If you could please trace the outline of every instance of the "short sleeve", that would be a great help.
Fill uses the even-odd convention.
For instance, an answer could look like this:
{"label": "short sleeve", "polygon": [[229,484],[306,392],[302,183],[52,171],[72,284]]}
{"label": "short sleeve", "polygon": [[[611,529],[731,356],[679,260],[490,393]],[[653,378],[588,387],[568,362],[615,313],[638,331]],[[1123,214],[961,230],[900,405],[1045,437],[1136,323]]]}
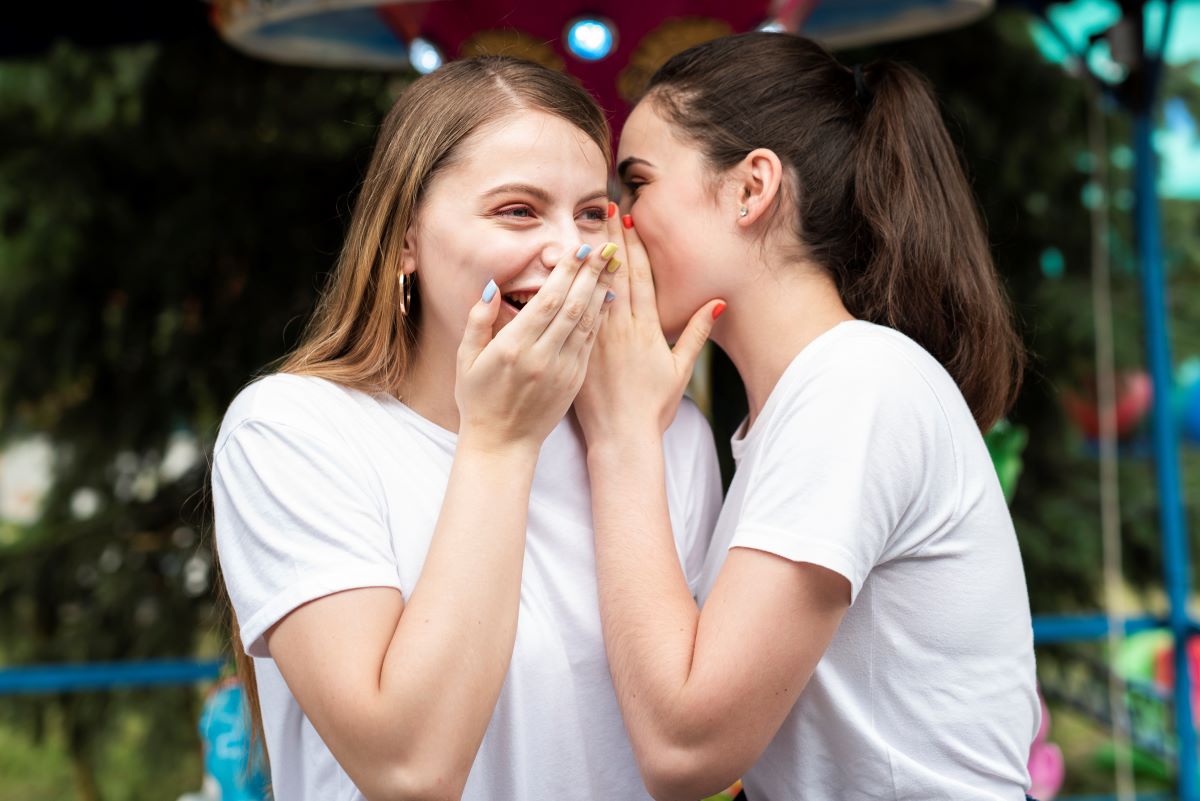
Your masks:
{"label": "short sleeve", "polygon": [[880,562],[916,499],[924,496],[925,475],[943,418],[936,397],[920,373],[901,357],[889,360],[876,353],[851,354],[813,366],[795,392],[775,410],[758,440],[739,520],[730,547],[746,547],[777,554],[793,561],[815,564],[840,574],[850,582],[852,603],[872,568]]}
{"label": "short sleeve", "polygon": [[213,460],[212,481],[216,539],[222,573],[237,617],[247,653],[258,658],[269,656],[263,636],[268,629],[300,605],[329,594],[355,588],[379,586],[401,588],[389,532],[376,499],[368,492],[362,465],[355,463],[348,449],[294,426],[255,419],[243,420],[220,441]]}
{"label": "short sleeve", "polygon": [[675,421],[667,434],[668,447],[675,456],[673,466],[685,484],[677,494],[684,499],[684,531],[679,553],[689,588],[694,596],[697,592],[711,539],[722,504],[722,487],[718,457],[711,429],[706,418],[693,401],[684,397]]}

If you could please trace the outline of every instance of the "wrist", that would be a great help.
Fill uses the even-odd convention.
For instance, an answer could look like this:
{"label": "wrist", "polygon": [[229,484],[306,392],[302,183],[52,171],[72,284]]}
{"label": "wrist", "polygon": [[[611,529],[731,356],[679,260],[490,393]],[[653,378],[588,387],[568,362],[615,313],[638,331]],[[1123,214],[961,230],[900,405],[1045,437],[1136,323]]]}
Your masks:
{"label": "wrist", "polygon": [[540,452],[540,443],[519,439],[510,439],[498,438],[486,432],[468,428],[460,429],[456,449],[456,459],[460,456],[477,459],[491,463],[499,468],[517,470],[527,469],[531,472],[535,466]]}
{"label": "wrist", "polygon": [[644,420],[636,423],[615,426],[602,436],[587,439],[587,457],[589,468],[604,470],[627,465],[645,455],[657,451],[661,451],[662,435],[656,420]]}

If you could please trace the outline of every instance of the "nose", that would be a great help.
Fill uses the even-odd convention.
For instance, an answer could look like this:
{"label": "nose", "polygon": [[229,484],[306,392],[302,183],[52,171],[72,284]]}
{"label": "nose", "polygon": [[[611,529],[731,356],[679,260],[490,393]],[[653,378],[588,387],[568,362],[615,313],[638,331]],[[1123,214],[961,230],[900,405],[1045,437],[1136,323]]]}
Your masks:
{"label": "nose", "polygon": [[581,234],[573,218],[567,213],[564,219],[547,219],[544,228],[545,239],[542,244],[540,253],[542,264],[547,270],[551,270],[566,254],[568,250],[578,247],[581,240]]}

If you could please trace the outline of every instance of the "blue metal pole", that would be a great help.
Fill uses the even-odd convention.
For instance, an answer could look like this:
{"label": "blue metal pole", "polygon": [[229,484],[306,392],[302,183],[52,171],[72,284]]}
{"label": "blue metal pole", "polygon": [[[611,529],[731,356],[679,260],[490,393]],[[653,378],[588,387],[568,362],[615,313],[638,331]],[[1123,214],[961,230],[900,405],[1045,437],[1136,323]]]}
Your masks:
{"label": "blue metal pole", "polygon": [[[1075,642],[1104,639],[1108,635],[1110,618],[1105,614],[1082,614],[1080,615],[1034,615],[1033,620],[1033,628],[1035,645],[1045,645],[1064,642]],[[1147,615],[1127,618],[1121,621],[1124,634],[1128,636],[1142,631],[1167,628],[1170,621],[1160,617]]]}
{"label": "blue metal pole", "polygon": [[189,684],[218,678],[224,662],[220,660],[165,659],[131,662],[76,664],[56,664],[0,668],[0,695],[97,691],[121,688]]}
{"label": "blue metal pole", "polygon": [[1191,684],[1186,647],[1190,626],[1188,611],[1190,554],[1182,499],[1178,439],[1171,407],[1172,368],[1169,341],[1161,223],[1157,185],[1157,162],[1152,140],[1154,127],[1151,102],[1136,112],[1134,118],[1136,211],[1137,233],[1149,368],[1153,382],[1152,433],[1162,533],[1165,580],[1169,601],[1169,624],[1175,639],[1174,660],[1175,673],[1174,706],[1179,753],[1179,792],[1181,801],[1198,801],[1196,738],[1191,705]]}

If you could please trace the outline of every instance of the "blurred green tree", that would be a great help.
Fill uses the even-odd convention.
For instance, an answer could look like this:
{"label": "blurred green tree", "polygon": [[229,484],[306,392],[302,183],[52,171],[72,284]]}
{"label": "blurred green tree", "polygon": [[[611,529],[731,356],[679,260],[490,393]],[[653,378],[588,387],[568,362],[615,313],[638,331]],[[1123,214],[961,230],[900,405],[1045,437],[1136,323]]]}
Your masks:
{"label": "blurred green tree", "polygon": [[[189,656],[223,640],[220,610],[214,610],[214,569],[206,530],[205,457],[225,406],[242,384],[292,344],[338,249],[351,193],[366,162],[376,126],[406,77],[282,67],[249,60],[205,32],[189,40],[90,51],[62,45],[36,60],[0,64],[0,443],[40,435],[54,448],[53,481],[35,524],[0,523],[0,662],[10,664],[84,662]],[[55,720],[72,759],[79,798],[161,798],[172,780],[198,786],[199,775],[179,777],[179,755],[195,753],[196,695],[190,690],[29,697],[1,705],[3,717],[38,732]],[[119,735],[123,712],[135,707],[150,719],[141,738],[143,786],[126,791],[104,785],[105,740]]]}

